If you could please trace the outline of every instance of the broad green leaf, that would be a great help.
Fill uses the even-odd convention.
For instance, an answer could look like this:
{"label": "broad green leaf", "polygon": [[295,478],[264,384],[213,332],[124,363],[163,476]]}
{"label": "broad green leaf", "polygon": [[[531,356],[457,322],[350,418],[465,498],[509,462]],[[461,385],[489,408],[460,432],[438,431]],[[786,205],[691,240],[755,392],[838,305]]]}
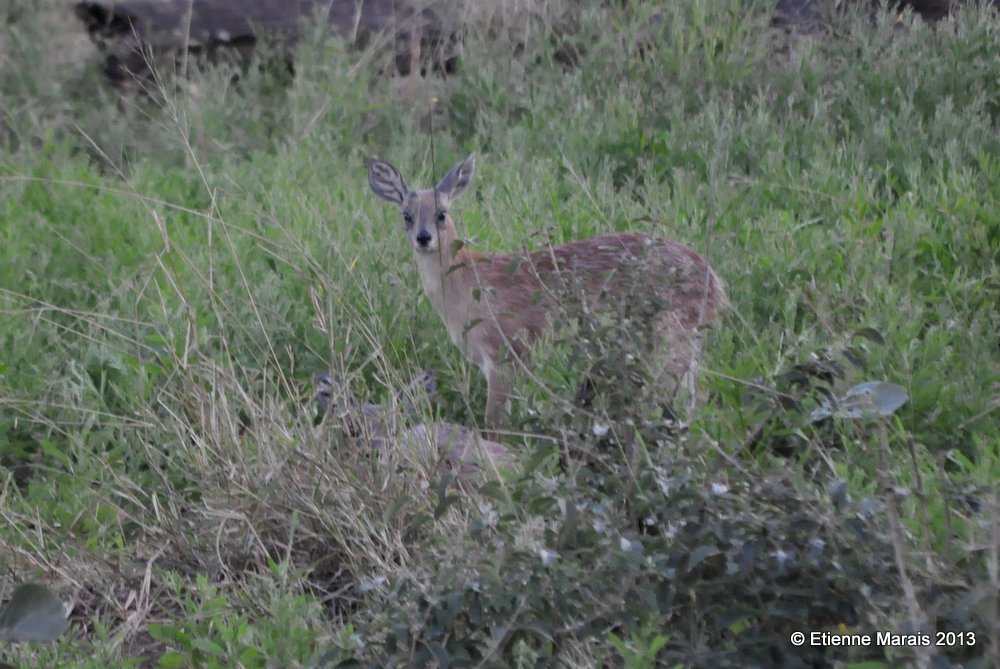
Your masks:
{"label": "broad green leaf", "polygon": [[719,553],[718,547],[711,545],[702,545],[692,552],[689,558],[687,569],[689,571],[706,559]]}
{"label": "broad green leaf", "polygon": [[878,344],[885,344],[885,339],[879,332],[869,327],[858,329],[854,334],[855,337],[861,337],[866,338]]}
{"label": "broad green leaf", "polygon": [[157,666],[162,669],[170,669],[188,666],[189,663],[186,657],[182,654],[176,651],[169,651],[161,655],[157,663]]}
{"label": "broad green leaf", "polygon": [[481,496],[497,500],[501,502],[505,502],[509,500],[509,495],[504,485],[498,481],[491,480],[484,483],[476,489]]}
{"label": "broad green leaf", "polygon": [[446,276],[455,271],[457,271],[467,266],[467,263],[462,262],[452,264],[446,271],[444,276]]}
{"label": "broad green leaf", "polygon": [[853,387],[847,391],[841,401],[841,405],[837,415],[850,418],[861,417],[872,415],[889,416],[910,399],[904,388],[895,384],[883,382],[868,382]]}
{"label": "broad green leaf", "polygon": [[866,382],[852,387],[840,398],[834,402],[826,402],[812,411],[810,417],[813,423],[831,416],[844,419],[857,419],[889,416],[908,401],[909,397],[904,388],[895,384],[883,382]]}
{"label": "broad green leaf", "polygon": [[192,646],[210,655],[218,657],[225,655],[225,649],[219,644],[209,639],[200,637],[193,640]]}
{"label": "broad green leaf", "polygon": [[428,650],[432,653],[440,668],[441,669],[446,669],[451,666],[450,663],[450,656],[443,646],[436,642],[429,641],[424,643]]}
{"label": "broad green leaf", "polygon": [[45,587],[34,584],[23,584],[15,590],[7,606],[0,614],[0,639],[11,641],[51,641],[61,635],[68,625],[67,612],[63,603],[57,596]]}
{"label": "broad green leaf", "polygon": [[383,520],[386,524],[390,524],[397,514],[407,503],[411,501],[409,497],[405,495],[401,495],[394,498],[383,515]]}

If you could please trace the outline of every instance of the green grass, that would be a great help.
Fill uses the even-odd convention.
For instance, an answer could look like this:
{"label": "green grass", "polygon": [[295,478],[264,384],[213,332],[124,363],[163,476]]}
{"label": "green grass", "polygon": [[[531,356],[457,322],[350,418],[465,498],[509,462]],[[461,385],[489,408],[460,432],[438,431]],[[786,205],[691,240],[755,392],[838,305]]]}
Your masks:
{"label": "green grass", "polygon": [[[995,11],[971,8],[936,26],[879,15],[876,25],[846,16],[833,38],[795,43],[791,57],[775,53],[766,5],[690,0],[660,8],[616,9],[595,1],[561,15],[556,3],[539,3],[531,15],[501,9],[473,20],[458,76],[398,83],[376,72],[384,56],[331,43],[303,45],[291,84],[260,71],[200,70],[153,96],[117,96],[100,81],[97,54],[58,48],[80,34],[54,1],[0,11],[0,601],[23,579],[45,582],[76,604],[72,627],[57,644],[0,645],[0,659],[22,666],[327,666],[352,657],[375,664],[443,662],[463,637],[498,665],[526,666],[550,654],[566,665],[741,666],[767,642],[784,649],[797,612],[779,611],[783,589],[823,582],[813,599],[853,590],[877,572],[886,584],[854,599],[854,613],[807,620],[866,634],[922,620],[930,630],[977,631],[977,646],[936,650],[970,667],[1000,653],[997,574],[1000,460],[1000,28]],[[515,421],[545,435],[508,440],[528,471],[477,492],[447,491],[424,472],[385,468],[314,421],[309,392],[313,372],[333,368],[364,400],[384,402],[420,367],[436,370],[441,391],[428,416],[478,426],[486,383],[451,344],[421,290],[397,215],[367,189],[366,159],[378,154],[426,186],[471,150],[479,153],[475,185],[458,207],[460,230],[488,251],[639,228],[683,240],[704,254],[727,284],[734,309],[708,339],[704,364],[709,396],[686,435],[638,432],[625,440],[649,460],[626,468],[590,436],[594,418],[560,408],[576,392],[559,345],[536,362],[537,381],[519,378]],[[902,385],[911,400],[886,421],[810,425],[804,417],[820,398],[804,365],[830,359],[843,368],[831,392],[873,379]],[[759,571],[733,571],[742,545],[820,537],[849,564],[842,579],[809,571],[783,581],[761,548]],[[920,663],[927,649],[830,653],[818,662]],[[640,601],[644,583],[669,584],[680,564],[674,614]],[[620,407],[606,419],[622,435],[648,408]],[[748,611],[714,609],[756,580]],[[850,500],[838,508],[827,491],[843,480]],[[653,538],[634,529],[646,515],[660,519]],[[561,555],[554,569],[537,564],[542,546]],[[517,600],[518,585],[531,582],[540,599]],[[570,457],[565,471],[556,466],[551,443]],[[580,583],[615,592],[589,600]],[[474,608],[492,625],[493,637],[476,627]],[[813,535],[791,521],[804,513]],[[478,601],[462,584],[482,583]],[[729,486],[721,501],[710,483]]]}

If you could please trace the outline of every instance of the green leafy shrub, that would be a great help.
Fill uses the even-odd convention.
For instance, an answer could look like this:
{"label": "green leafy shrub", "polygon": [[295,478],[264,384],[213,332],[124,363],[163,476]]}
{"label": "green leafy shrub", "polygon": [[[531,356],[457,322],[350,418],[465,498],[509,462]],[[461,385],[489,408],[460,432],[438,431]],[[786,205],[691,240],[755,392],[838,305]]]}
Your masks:
{"label": "green leafy shrub", "polygon": [[[878,648],[846,649],[791,645],[789,638],[794,631],[855,632],[894,621],[902,586],[883,504],[872,498],[849,503],[840,484],[831,487],[832,496],[814,494],[785,474],[728,469],[714,480],[707,479],[701,466],[679,457],[637,471],[635,477],[604,478],[601,494],[586,486],[546,486],[534,478],[519,479],[494,506],[481,507],[460,547],[427,546],[438,559],[428,562],[416,579],[388,585],[377,614],[357,631],[366,646],[357,656],[374,667],[437,662],[440,666],[527,666],[592,663],[595,656],[609,652],[606,638],[622,639],[657,631],[656,666],[769,666],[812,665],[883,658],[895,651]],[[940,586],[929,580],[921,583],[930,599],[943,606],[941,623],[960,612],[957,599],[933,594]],[[954,661],[977,656],[973,648],[953,648],[946,654]],[[986,620],[963,620],[979,629]]]}

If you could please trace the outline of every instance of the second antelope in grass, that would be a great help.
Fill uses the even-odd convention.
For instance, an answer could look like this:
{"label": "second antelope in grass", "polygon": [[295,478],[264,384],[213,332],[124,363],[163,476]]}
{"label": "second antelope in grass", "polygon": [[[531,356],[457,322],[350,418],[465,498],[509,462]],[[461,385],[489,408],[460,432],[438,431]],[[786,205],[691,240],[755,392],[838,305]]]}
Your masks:
{"label": "second antelope in grass", "polygon": [[516,465],[513,456],[499,443],[481,438],[477,432],[458,424],[443,422],[423,422],[407,429],[396,429],[401,414],[415,414],[422,399],[429,400],[435,395],[437,386],[435,374],[425,369],[401,391],[397,407],[360,403],[327,373],[316,374],[314,399],[323,414],[330,414],[344,426],[347,432],[356,443],[381,455],[414,458],[424,464],[434,464],[439,474],[453,470],[459,480],[465,481],[484,475],[489,476]]}
{"label": "second antelope in grass", "polygon": [[531,347],[551,323],[554,313],[567,305],[581,314],[603,313],[626,322],[628,327],[650,331],[652,376],[674,393],[684,385],[693,391],[695,367],[700,347],[700,326],[713,323],[727,300],[722,283],[700,255],[681,243],[638,232],[610,234],[554,246],[532,253],[480,254],[463,247],[449,211],[454,200],[469,188],[475,169],[474,153],[453,167],[433,189],[411,190],[395,167],[378,159],[370,165],[369,182],[375,194],[399,206],[425,293],[445,324],[450,338],[485,375],[488,383],[486,423],[496,427],[511,392],[513,362],[524,361]]}

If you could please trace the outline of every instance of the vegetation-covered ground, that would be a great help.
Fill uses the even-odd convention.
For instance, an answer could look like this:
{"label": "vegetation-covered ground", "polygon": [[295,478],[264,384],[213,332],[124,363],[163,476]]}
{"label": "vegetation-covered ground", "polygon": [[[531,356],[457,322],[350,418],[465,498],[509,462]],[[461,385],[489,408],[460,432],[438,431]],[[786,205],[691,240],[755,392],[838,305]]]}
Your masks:
{"label": "vegetation-covered ground", "polygon": [[[935,26],[888,14],[842,17],[830,37],[788,42],[767,28],[772,3],[706,0],[654,3],[456,3],[470,21],[461,68],[452,78],[391,78],[386,53],[314,40],[300,48],[293,78],[258,68],[193,70],[147,94],[115,94],[101,80],[99,60],[61,2],[14,0],[0,11],[0,602],[22,581],[45,583],[74,605],[71,628],[55,643],[0,644],[0,660],[19,666],[399,666],[995,666],[1000,653],[1000,270],[1000,21],[992,10],[970,8]],[[611,393],[585,410],[568,403],[586,372],[625,384],[642,366],[596,343],[580,349],[558,334],[518,384],[508,445],[521,465],[496,481],[461,489],[423,460],[372,456],[333,416],[317,425],[310,397],[313,373],[330,368],[364,401],[387,402],[420,367],[436,371],[441,392],[414,417],[480,425],[486,383],[452,344],[421,290],[397,214],[367,188],[366,160],[378,154],[426,186],[471,150],[478,154],[476,183],[456,209],[461,231],[481,250],[515,250],[612,231],[643,230],[684,240],[705,255],[728,286],[733,308],[706,341],[704,399],[687,431],[662,424],[645,394]],[[830,402],[866,380],[901,385],[909,401],[886,418],[848,418]],[[841,634],[928,633],[931,646],[793,646],[792,631]]]}

